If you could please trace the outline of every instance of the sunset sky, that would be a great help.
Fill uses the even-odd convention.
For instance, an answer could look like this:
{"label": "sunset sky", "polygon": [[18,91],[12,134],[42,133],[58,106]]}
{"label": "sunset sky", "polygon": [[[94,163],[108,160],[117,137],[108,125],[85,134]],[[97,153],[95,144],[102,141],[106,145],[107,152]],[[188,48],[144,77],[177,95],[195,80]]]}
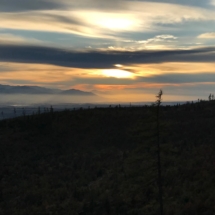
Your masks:
{"label": "sunset sky", "polygon": [[137,1],[129,0],[57,0],[0,0],[0,84],[19,85],[34,85],[53,88],[66,89],[73,88],[92,92],[110,100],[130,102],[139,101],[150,101],[155,99],[154,95],[162,88],[164,92],[164,100],[168,101],[172,100],[181,101],[207,99],[210,93],[215,94],[215,0],[152,0],[148,1],[142,0]]}

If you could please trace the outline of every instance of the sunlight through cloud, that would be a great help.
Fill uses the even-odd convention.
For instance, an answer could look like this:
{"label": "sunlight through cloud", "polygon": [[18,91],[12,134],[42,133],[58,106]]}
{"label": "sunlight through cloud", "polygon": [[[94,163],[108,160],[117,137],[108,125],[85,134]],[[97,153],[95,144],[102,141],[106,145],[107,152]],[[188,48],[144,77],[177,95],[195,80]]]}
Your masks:
{"label": "sunlight through cloud", "polygon": [[103,75],[108,77],[123,78],[132,78],[130,79],[134,78],[134,74],[130,72],[124,70],[116,69],[105,69],[107,70],[103,70],[102,73]]}
{"label": "sunlight through cloud", "polygon": [[119,68],[123,67],[122,66],[121,64],[115,64],[114,66],[118,67]]}
{"label": "sunlight through cloud", "polygon": [[106,16],[108,17],[103,17],[97,21],[95,19],[95,23],[102,27],[109,29],[116,30],[122,30],[131,29],[129,28],[133,25],[133,21],[129,19],[125,18],[115,17],[110,17]]}

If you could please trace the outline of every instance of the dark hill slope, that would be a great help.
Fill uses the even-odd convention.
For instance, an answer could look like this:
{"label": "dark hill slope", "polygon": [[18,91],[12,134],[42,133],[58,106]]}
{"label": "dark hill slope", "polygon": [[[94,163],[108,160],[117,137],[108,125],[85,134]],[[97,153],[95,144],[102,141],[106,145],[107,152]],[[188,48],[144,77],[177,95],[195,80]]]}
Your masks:
{"label": "dark hill slope", "polygon": [[[96,215],[117,214],[158,214],[158,197],[156,159],[155,111],[154,107],[124,108],[100,108],[85,110],[55,112],[19,118],[0,122],[0,146],[2,169],[2,177],[1,182],[2,190],[0,214],[92,214]],[[214,204],[215,200],[215,131],[215,102],[211,101],[172,107],[162,107],[161,137],[165,214],[215,214]]]}

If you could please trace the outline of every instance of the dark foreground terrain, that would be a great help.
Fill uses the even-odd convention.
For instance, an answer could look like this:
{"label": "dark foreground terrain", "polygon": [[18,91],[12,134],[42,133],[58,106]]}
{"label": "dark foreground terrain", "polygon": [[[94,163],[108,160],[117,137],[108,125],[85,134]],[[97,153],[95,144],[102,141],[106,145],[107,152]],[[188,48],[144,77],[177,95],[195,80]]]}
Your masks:
{"label": "dark foreground terrain", "polygon": [[[23,215],[51,214],[62,215],[66,214],[77,215],[159,215],[158,187],[157,182],[157,163],[156,108],[149,106],[142,107],[121,107],[99,108],[84,110],[53,112],[46,113],[0,121],[0,143],[1,175],[0,214]],[[193,103],[172,107],[168,106],[160,108],[161,113],[160,134],[163,186],[164,209],[165,215],[215,215],[215,101],[205,102]]]}

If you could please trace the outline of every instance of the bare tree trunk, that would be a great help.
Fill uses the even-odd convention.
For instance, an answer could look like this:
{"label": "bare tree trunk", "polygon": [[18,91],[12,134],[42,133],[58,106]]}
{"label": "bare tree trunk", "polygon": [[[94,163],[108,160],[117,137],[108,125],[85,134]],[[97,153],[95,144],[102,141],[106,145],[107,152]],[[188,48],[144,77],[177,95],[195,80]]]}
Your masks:
{"label": "bare tree trunk", "polygon": [[159,195],[160,211],[160,215],[163,215],[163,198],[162,181],[161,166],[160,149],[160,118],[159,120],[160,114],[160,110],[161,98],[163,93],[161,89],[160,91],[156,97],[158,98],[156,102],[157,110],[157,161],[158,177],[158,181]]}
{"label": "bare tree trunk", "polygon": [[5,159],[4,155],[4,151],[2,150],[0,153],[0,202],[4,201],[3,200],[3,187],[2,183],[3,175],[3,159]]}

